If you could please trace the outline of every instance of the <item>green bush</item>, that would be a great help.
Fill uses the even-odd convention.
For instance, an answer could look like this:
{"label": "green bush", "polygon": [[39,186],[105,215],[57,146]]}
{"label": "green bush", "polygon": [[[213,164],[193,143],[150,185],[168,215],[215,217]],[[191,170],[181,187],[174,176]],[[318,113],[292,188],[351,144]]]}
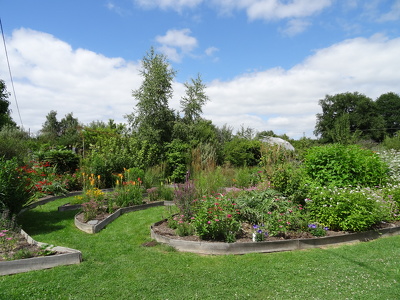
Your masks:
{"label": "green bush", "polygon": [[390,136],[385,137],[384,142],[383,140],[382,145],[387,149],[389,149],[400,150],[400,131],[399,131],[395,133],[393,137],[388,137]]}
{"label": "green bush", "polygon": [[316,185],[342,187],[351,185],[372,186],[382,185],[387,181],[388,169],[387,165],[381,160],[377,154],[370,150],[363,149],[356,145],[346,146],[338,144],[314,147],[309,150],[305,157],[304,165],[306,173]]}
{"label": "green bush", "polygon": [[212,196],[209,196],[195,201],[195,213],[191,220],[191,222],[195,228],[197,234],[201,239],[208,240],[234,242],[238,233],[240,232],[241,226],[239,219],[240,212],[235,203],[234,203],[228,198],[221,196],[216,197]]}
{"label": "green bush", "polygon": [[170,182],[184,182],[186,174],[188,170],[189,150],[189,145],[175,138],[171,143],[167,144],[166,148],[167,150],[165,154],[166,156],[166,171],[168,178]]}
{"label": "green bush", "polygon": [[261,142],[256,140],[250,140],[242,138],[235,138],[231,141],[225,143],[224,147],[223,152],[225,159],[225,161],[237,167],[246,166],[254,166],[258,165],[261,155],[260,149],[261,147]]}
{"label": "green bush", "polygon": [[0,158],[0,212],[8,210],[11,215],[19,213],[24,206],[28,204],[31,200],[33,195],[32,184],[31,182],[24,172],[19,166],[15,158],[8,160],[3,159],[5,158]]}
{"label": "green bush", "polygon": [[34,158],[40,162],[47,162],[53,167],[56,174],[63,174],[68,172],[72,174],[78,169],[79,163],[79,156],[71,151],[63,149],[50,149],[52,150],[34,152]]}
{"label": "green bush", "polygon": [[280,193],[271,189],[261,190],[257,190],[248,191],[241,193],[236,200],[236,201],[241,213],[241,220],[257,226],[261,223],[270,236],[281,235],[290,230],[296,230],[300,228],[304,225],[302,212],[303,208],[301,204],[295,204],[289,199],[282,197]]}
{"label": "green bush", "polygon": [[394,208],[392,204],[384,198],[380,190],[368,188],[355,188],[315,187],[310,190],[309,198],[306,201],[305,207],[310,214],[310,217],[317,222],[334,230],[363,231],[369,229],[374,225],[382,221],[393,220],[392,212]]}

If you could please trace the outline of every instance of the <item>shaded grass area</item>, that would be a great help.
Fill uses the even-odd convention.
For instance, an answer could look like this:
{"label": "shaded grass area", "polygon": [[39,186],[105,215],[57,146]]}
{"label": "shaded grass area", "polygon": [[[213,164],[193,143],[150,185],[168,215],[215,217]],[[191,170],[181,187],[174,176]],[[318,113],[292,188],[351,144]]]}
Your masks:
{"label": "shaded grass area", "polygon": [[52,269],[0,277],[0,299],[347,299],[400,299],[400,236],[380,239],[370,242],[332,248],[278,253],[216,256],[202,256],[194,254],[177,252],[169,246],[142,247],[143,242],[150,241],[149,225],[165,217],[164,207],[157,207],[146,210],[124,214],[96,235],[90,235],[77,230],[72,221],[76,212],[58,212],[56,207],[69,201],[61,199],[24,213],[19,220],[23,228],[36,240],[61,246],[74,248],[82,251],[84,261],[79,265],[57,267]]}

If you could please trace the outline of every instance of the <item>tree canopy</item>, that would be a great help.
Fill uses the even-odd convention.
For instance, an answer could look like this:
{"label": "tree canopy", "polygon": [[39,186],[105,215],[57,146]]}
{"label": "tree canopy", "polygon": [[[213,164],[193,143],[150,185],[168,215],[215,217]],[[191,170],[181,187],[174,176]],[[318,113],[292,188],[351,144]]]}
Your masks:
{"label": "tree canopy", "polygon": [[3,80],[0,80],[0,129],[4,127],[5,126],[9,126],[16,127],[16,123],[12,120],[11,116],[11,112],[9,108],[10,103],[8,100],[9,95],[10,95],[7,91],[5,83]]}
{"label": "tree canopy", "polygon": [[349,139],[354,133],[363,139],[371,139],[375,141],[382,141],[385,133],[385,123],[384,118],[379,112],[377,108],[377,103],[370,98],[357,92],[352,93],[348,92],[347,93],[337,94],[333,96],[328,95],[323,99],[319,100],[319,103],[322,108],[322,113],[317,114],[317,121],[314,133],[316,135],[320,135],[323,142],[339,142],[344,139],[343,135],[347,135]]}
{"label": "tree canopy", "polygon": [[144,140],[150,141],[161,146],[165,143],[171,141],[172,135],[173,123],[175,119],[174,111],[168,107],[169,100],[172,98],[173,92],[172,83],[176,73],[170,66],[165,56],[161,54],[156,54],[153,46],[143,59],[140,74],[143,79],[141,86],[132,92],[133,97],[137,100],[135,111],[131,114],[127,116],[133,131],[138,133],[139,137]]}

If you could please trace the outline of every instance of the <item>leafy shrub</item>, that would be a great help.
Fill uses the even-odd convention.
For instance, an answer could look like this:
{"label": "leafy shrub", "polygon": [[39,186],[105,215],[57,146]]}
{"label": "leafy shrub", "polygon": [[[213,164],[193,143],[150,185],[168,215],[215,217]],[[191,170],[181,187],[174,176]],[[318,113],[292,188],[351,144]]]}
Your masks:
{"label": "leafy shrub", "polygon": [[229,242],[234,242],[238,233],[240,232],[241,226],[239,219],[240,212],[235,203],[229,199],[221,195],[216,197],[212,196],[204,197],[196,201],[195,215],[191,218],[191,222],[196,230],[197,235],[202,239],[209,240],[217,240]]}
{"label": "leafy shrub", "polygon": [[381,190],[366,188],[339,188],[317,187],[312,189],[309,197],[306,201],[305,207],[310,214],[310,217],[320,224],[336,230],[363,231],[369,229],[374,225],[382,221],[387,221],[392,219],[392,213],[393,207],[392,203],[383,197]]}
{"label": "leafy shrub", "polygon": [[323,186],[326,185],[342,187],[350,185],[373,186],[383,185],[387,181],[388,168],[386,164],[381,160],[377,154],[369,150],[363,149],[356,145],[346,146],[338,144],[322,146],[311,148],[306,155],[304,164],[307,175],[316,183]]}
{"label": "leafy shrub", "polygon": [[301,202],[300,200],[304,198],[305,177],[304,170],[298,163],[293,161],[294,162],[287,162],[277,165],[272,169],[263,173],[263,177],[269,182],[271,187],[285,196],[288,197],[297,202]]}
{"label": "leafy shrub", "polygon": [[399,131],[395,133],[393,137],[388,137],[390,136],[385,137],[385,138],[382,144],[386,149],[400,150],[400,131]]}
{"label": "leafy shrub", "polygon": [[71,151],[64,149],[53,149],[45,151],[39,151],[34,153],[34,156],[39,163],[43,163],[44,162],[49,163],[50,167],[54,167],[54,173],[58,174],[62,174],[67,172],[74,173],[78,169],[79,163],[79,156]]}
{"label": "leafy shrub", "polygon": [[3,159],[5,158],[0,158],[0,212],[8,210],[11,215],[18,214],[25,205],[29,204],[32,198],[33,194],[32,184],[29,178],[23,169],[19,168],[18,164],[15,158],[8,160]]}
{"label": "leafy shrub", "polygon": [[281,194],[276,191],[271,189],[265,190],[256,190],[248,191],[239,195],[236,201],[241,213],[241,220],[253,224],[262,224],[271,236],[281,235],[290,230],[296,230],[301,227],[303,218],[302,214],[303,208],[301,204],[295,204],[290,200],[281,197]]}
{"label": "leafy shrub", "polygon": [[390,179],[388,180],[394,183],[400,183],[400,151],[392,149],[390,150],[386,150],[380,151],[377,153],[382,160],[388,165],[389,170],[388,174]]}
{"label": "leafy shrub", "polygon": [[259,162],[261,155],[260,150],[261,142],[256,140],[250,140],[242,138],[234,138],[234,139],[224,144],[223,154],[224,152],[225,161],[233,165],[238,167],[245,166],[256,166]]}
{"label": "leafy shrub", "polygon": [[184,182],[186,174],[188,170],[189,149],[189,145],[185,143],[178,139],[175,139],[165,147],[167,150],[165,154],[166,156],[166,167],[167,165],[166,172],[168,177],[171,182]]}
{"label": "leafy shrub", "polygon": [[24,161],[27,155],[29,147],[29,134],[13,126],[3,126],[0,131],[0,157],[4,157],[6,159],[12,159],[14,156],[20,162]]}

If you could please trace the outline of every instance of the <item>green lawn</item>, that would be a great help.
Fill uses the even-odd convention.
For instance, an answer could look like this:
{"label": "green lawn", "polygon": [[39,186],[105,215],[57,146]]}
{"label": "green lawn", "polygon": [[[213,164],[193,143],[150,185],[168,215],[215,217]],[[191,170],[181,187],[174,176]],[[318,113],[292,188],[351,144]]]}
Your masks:
{"label": "green lawn", "polygon": [[140,245],[150,240],[149,225],[161,219],[165,213],[164,207],[158,207],[123,215],[96,235],[86,234],[76,229],[73,223],[74,212],[58,212],[57,207],[68,200],[61,199],[26,212],[21,217],[20,222],[25,230],[38,241],[74,248],[83,251],[83,262],[79,265],[57,267],[52,269],[0,277],[0,299],[179,299],[400,299],[400,236],[380,239],[375,241],[333,248],[279,253],[217,256],[201,256],[193,254],[176,252],[168,246],[144,247]]}

